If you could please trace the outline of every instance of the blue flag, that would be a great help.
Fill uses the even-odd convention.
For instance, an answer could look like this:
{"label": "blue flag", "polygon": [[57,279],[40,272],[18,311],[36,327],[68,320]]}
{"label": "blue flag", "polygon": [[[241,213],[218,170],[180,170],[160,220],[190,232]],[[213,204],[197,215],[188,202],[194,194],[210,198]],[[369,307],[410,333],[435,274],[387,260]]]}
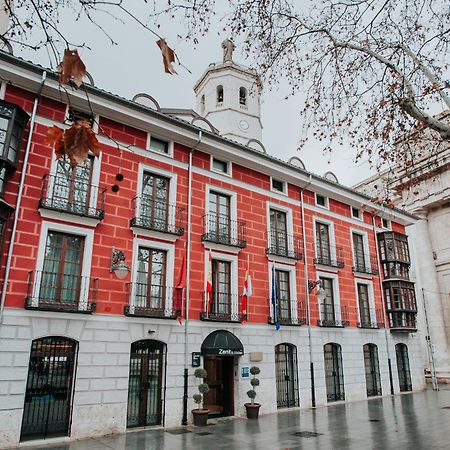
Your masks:
{"label": "blue flag", "polygon": [[276,329],[277,330],[281,329],[280,328],[280,324],[278,306],[279,298],[278,291],[278,287],[276,282],[275,271],[275,267],[273,263],[272,268],[272,294],[271,299],[273,311],[273,316]]}

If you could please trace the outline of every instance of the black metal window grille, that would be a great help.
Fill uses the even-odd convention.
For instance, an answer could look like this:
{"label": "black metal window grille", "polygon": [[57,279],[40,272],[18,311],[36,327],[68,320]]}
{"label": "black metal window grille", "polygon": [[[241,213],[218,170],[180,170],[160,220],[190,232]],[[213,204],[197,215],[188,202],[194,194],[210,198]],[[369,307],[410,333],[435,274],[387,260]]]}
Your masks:
{"label": "black metal window grille", "polygon": [[[371,320],[369,298],[369,289],[368,285],[361,283],[357,283],[358,302],[359,310],[359,318],[360,326],[364,328],[371,326]],[[376,318],[373,318],[374,323]]]}
{"label": "black metal window grille", "polygon": [[344,383],[342,359],[341,345],[334,343],[329,343],[324,345],[325,378],[326,382],[327,401],[332,402],[341,400],[345,400]]}
{"label": "black metal window grille", "polygon": [[298,367],[297,360],[297,351],[296,346],[287,343],[282,343],[275,347],[276,380],[277,390],[277,407],[280,408],[299,407]]}
{"label": "black metal window grille", "polygon": [[395,346],[397,366],[400,392],[412,391],[412,386],[408,353],[407,345],[399,343]]}
{"label": "black metal window grille", "polygon": [[143,247],[139,247],[138,256],[137,281],[134,287],[134,298],[133,305],[140,308],[146,308],[152,310],[159,310],[164,312],[166,301],[166,268],[167,252],[162,250]]}
{"label": "black metal window grille", "polygon": [[155,425],[164,425],[165,391],[166,355],[166,345],[162,342],[151,340],[142,340],[132,344],[131,349],[129,382],[127,416],[127,428]]}
{"label": "black metal window grille", "polygon": [[369,397],[382,395],[378,354],[378,350],[376,344],[366,344],[363,346],[364,362],[365,366],[366,386],[367,396]]}
{"label": "black metal window grille", "polygon": [[77,355],[77,342],[63,337],[43,337],[32,342],[26,389],[21,432],[21,441],[27,440],[69,435],[73,392],[74,377]]}

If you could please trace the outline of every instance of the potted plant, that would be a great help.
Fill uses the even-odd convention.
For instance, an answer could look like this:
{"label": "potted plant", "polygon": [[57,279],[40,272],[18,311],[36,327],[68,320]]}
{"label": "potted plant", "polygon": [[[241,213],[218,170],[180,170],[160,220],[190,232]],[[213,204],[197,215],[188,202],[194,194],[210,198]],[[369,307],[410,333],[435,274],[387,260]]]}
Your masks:
{"label": "potted plant", "polygon": [[248,419],[257,419],[259,415],[259,411],[261,404],[254,402],[256,395],[255,387],[260,385],[260,380],[255,376],[260,373],[260,369],[256,366],[250,367],[250,373],[252,376],[250,383],[253,388],[247,391],[247,395],[250,399],[251,403],[245,403],[246,410]]}
{"label": "potted plant", "polygon": [[[198,408],[191,411],[193,415],[194,426],[206,426],[208,417],[209,410],[203,407],[204,394],[205,394],[209,391],[209,387],[204,381],[207,377],[207,371],[202,368],[197,368],[194,373],[194,375],[197,379],[201,379],[202,383],[198,385],[198,391],[200,392],[193,395],[194,402],[198,405]],[[200,404],[202,404],[202,409],[200,409]]]}

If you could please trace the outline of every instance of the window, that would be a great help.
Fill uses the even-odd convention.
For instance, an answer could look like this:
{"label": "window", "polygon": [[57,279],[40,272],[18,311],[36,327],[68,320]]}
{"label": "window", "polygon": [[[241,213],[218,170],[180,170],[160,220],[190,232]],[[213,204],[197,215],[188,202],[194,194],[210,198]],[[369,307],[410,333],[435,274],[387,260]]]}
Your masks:
{"label": "window", "polygon": [[369,288],[367,284],[357,283],[358,303],[359,309],[359,313],[360,327],[370,327],[371,323],[370,307],[369,302]]}
{"label": "window", "polygon": [[271,208],[270,211],[270,248],[271,246],[276,254],[282,256],[288,254],[287,224],[287,213]]}
{"label": "window", "polygon": [[239,101],[240,105],[244,105],[244,107],[247,103],[247,92],[246,88],[242,87],[240,87],[239,92]]}
{"label": "window", "polygon": [[204,115],[205,111],[205,95],[202,95],[200,103],[200,114],[203,115]]}
{"label": "window", "polygon": [[277,285],[278,299],[278,316],[281,323],[287,322],[291,319],[290,290],[290,273],[287,271],[279,270],[275,270],[275,281]]}
{"label": "window", "polygon": [[158,151],[164,153],[168,154],[169,152],[169,144],[168,142],[158,138],[151,136],[150,139],[150,149]]}
{"label": "window", "polygon": [[335,313],[335,306],[333,284],[333,279],[331,278],[319,277],[321,287],[325,292],[326,296],[321,305],[320,304],[321,318],[322,322],[327,323],[334,323],[336,318]]}
{"label": "window", "polygon": [[272,190],[277,191],[283,193],[285,193],[285,183],[282,181],[275,179],[272,178],[271,183]]}
{"label": "window", "polygon": [[231,216],[230,201],[230,196],[214,191],[210,191],[209,196],[209,209],[207,231],[210,235],[214,236],[216,241],[219,242],[228,243],[230,239]]}
{"label": "window", "polygon": [[212,262],[212,295],[211,314],[215,315],[219,314],[223,314],[227,315],[231,313],[231,263],[228,261],[224,261],[213,259]]}
{"label": "window", "polygon": [[316,195],[316,205],[322,207],[327,208],[328,206],[328,199],[324,196],[317,194]]}
{"label": "window", "polygon": [[78,305],[80,298],[82,260],[83,262],[84,237],[55,231],[48,231],[45,248],[45,252],[39,292],[39,301],[47,303],[58,303],[63,306]]}
{"label": "window", "polygon": [[167,227],[168,215],[168,207],[169,185],[170,181],[168,178],[145,171],[144,170],[140,203],[140,219],[143,225],[156,230],[165,231]]}
{"label": "window", "polygon": [[358,233],[352,233],[353,246],[354,258],[354,263],[355,271],[365,273],[367,268],[366,267],[366,259],[364,245],[364,236]]}
{"label": "window", "polygon": [[[3,198],[7,180],[7,168],[4,166],[3,165],[0,169],[0,197]],[[1,129],[0,132],[1,134]]]}
{"label": "window", "polygon": [[318,264],[330,265],[331,261],[330,236],[329,225],[322,223],[316,221],[316,259]]}
{"label": "window", "polygon": [[218,172],[226,174],[230,173],[229,172],[229,163],[225,161],[220,160],[216,158],[212,158],[212,170]]}
{"label": "window", "polygon": [[383,218],[382,221],[382,227],[386,229],[391,229],[391,225],[390,220],[386,219]]}
{"label": "window", "polygon": [[223,87],[224,86],[221,85],[217,86],[217,103],[222,103],[224,99],[224,92]]}
{"label": "window", "polygon": [[137,280],[135,288],[134,305],[141,308],[145,308],[153,310],[160,310],[163,315],[165,309],[166,287],[166,278],[167,252],[163,250],[149,248],[143,247],[139,247],[138,254]]}
{"label": "window", "polygon": [[352,212],[352,217],[356,218],[357,219],[362,219],[362,217],[361,210],[357,208],[353,207],[351,208]]}

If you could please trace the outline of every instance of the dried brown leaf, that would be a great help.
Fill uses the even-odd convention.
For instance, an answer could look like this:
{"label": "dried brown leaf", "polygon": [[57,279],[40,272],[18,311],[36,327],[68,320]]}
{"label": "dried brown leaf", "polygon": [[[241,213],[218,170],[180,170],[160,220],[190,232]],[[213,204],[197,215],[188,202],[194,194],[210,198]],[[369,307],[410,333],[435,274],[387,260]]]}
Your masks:
{"label": "dried brown leaf", "polygon": [[63,61],[58,65],[57,70],[60,74],[59,79],[60,83],[67,84],[71,79],[79,87],[81,86],[82,80],[86,73],[86,67],[79,56],[77,50],[66,49],[64,53]]}

